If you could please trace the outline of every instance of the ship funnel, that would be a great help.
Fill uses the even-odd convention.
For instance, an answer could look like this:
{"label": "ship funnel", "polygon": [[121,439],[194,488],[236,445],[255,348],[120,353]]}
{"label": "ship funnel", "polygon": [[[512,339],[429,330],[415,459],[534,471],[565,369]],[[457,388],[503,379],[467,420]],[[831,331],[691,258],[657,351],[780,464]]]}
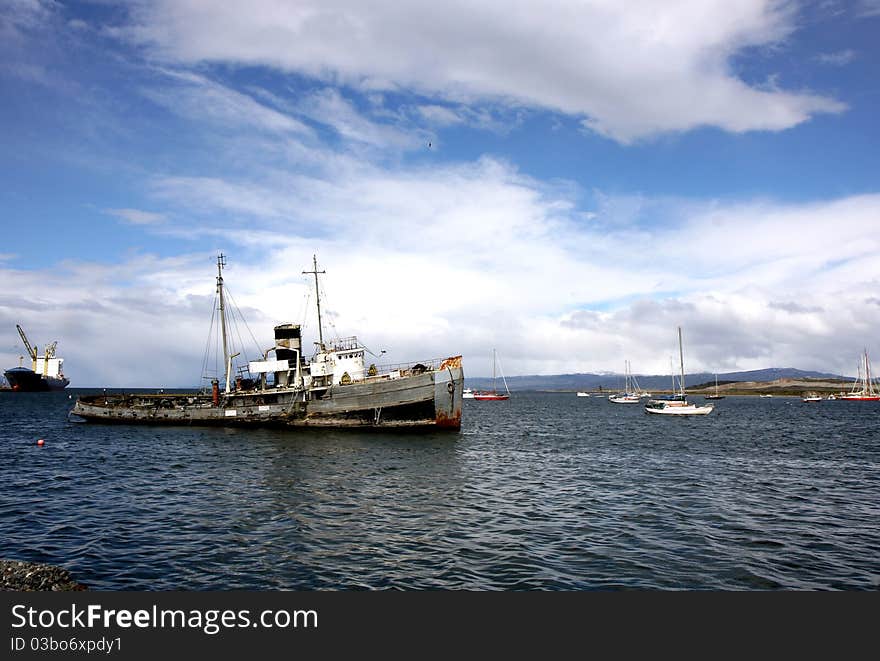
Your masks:
{"label": "ship funnel", "polygon": [[274,327],[274,332],[276,351],[276,356],[278,360],[292,359],[301,354],[302,347],[301,328],[300,324],[282,324]]}

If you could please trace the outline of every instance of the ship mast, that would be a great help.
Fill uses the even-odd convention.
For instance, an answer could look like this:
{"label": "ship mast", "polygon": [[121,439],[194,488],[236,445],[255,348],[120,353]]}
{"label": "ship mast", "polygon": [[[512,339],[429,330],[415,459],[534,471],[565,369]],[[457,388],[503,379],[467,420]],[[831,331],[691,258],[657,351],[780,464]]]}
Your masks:
{"label": "ship mast", "polygon": [[327,271],[318,271],[317,268],[316,256],[313,255],[313,271],[303,271],[302,274],[313,274],[315,277],[316,299],[317,305],[318,323],[319,343],[320,350],[324,350],[321,315],[320,298],[318,276],[320,274],[325,274]]}
{"label": "ship mast", "polygon": [[680,385],[681,389],[682,400],[685,396],[685,377],[683,363],[683,355],[682,342],[681,327],[678,327],[678,334],[680,354],[681,381]]}
{"label": "ship mast", "polygon": [[225,311],[225,302],[224,298],[222,270],[226,263],[225,255],[220,253],[217,258],[218,275],[217,278],[217,289],[219,301],[219,312],[221,327],[224,356],[225,388],[226,393],[229,393],[230,387],[230,370]]}

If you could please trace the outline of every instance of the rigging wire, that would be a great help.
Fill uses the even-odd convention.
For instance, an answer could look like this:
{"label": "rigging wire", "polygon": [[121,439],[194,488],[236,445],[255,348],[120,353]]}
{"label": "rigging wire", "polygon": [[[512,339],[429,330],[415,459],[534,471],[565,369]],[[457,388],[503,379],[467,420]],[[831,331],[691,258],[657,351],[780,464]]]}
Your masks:
{"label": "rigging wire", "polygon": [[[214,327],[218,305],[218,296],[215,290],[215,294],[212,301],[212,312],[208,335],[206,341],[205,350],[202,365],[202,380],[208,380],[208,373],[211,348],[211,341],[214,337]],[[216,363],[215,365],[215,375],[216,373]]]}
{"label": "rigging wire", "polygon": [[[215,291],[212,303],[212,315],[202,363],[202,380],[208,380],[214,378],[220,379],[221,375],[225,375],[226,365],[220,366],[220,360],[223,353],[222,338],[219,329],[219,293]],[[228,288],[224,285],[224,295],[227,300],[227,320],[231,325],[227,338],[231,355],[240,351],[247,361],[247,352],[240,327],[244,326],[259,354],[259,344]],[[240,371],[241,361],[234,361],[231,377],[234,378],[236,369]],[[213,370],[210,369],[213,357]]]}
{"label": "rigging wire", "polygon": [[232,314],[230,315],[236,330],[238,337],[239,347],[247,359],[245,344],[241,337],[241,333],[238,324],[238,318],[245,327],[250,337],[260,356],[263,356],[259,349],[260,346],[249,326],[240,309],[233,297],[230,291],[226,288],[226,295],[232,305]]}
{"label": "rigging wire", "polygon": [[334,338],[339,340],[340,336],[334,320],[336,314],[332,309],[329,304],[325,303],[330,300],[327,295],[325,285],[319,281],[319,287],[321,294],[322,300],[325,301],[324,312],[323,316],[327,319],[327,323],[332,329]]}
{"label": "rigging wire", "polygon": [[301,326],[304,331],[308,326],[308,309],[311,293],[311,287],[303,281],[305,292],[303,299],[303,306],[298,318],[301,320]]}

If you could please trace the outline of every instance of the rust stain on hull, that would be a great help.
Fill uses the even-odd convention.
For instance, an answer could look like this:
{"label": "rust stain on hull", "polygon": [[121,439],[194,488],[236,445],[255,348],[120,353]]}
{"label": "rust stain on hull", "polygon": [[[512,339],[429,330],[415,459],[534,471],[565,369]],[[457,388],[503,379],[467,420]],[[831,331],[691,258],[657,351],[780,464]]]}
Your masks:
{"label": "rust stain on hull", "polygon": [[435,421],[436,426],[440,428],[453,429],[460,429],[461,425],[461,418],[460,414],[457,416],[448,416],[442,411],[437,414]]}

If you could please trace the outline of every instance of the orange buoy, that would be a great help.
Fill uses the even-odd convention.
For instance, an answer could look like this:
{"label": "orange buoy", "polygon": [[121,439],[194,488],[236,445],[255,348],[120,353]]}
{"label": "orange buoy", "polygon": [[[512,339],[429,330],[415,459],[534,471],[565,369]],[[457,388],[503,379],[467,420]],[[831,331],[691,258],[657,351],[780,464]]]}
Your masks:
{"label": "orange buoy", "polygon": [[45,443],[46,442],[42,439],[40,439],[37,441],[37,445],[39,446],[43,446]]}

